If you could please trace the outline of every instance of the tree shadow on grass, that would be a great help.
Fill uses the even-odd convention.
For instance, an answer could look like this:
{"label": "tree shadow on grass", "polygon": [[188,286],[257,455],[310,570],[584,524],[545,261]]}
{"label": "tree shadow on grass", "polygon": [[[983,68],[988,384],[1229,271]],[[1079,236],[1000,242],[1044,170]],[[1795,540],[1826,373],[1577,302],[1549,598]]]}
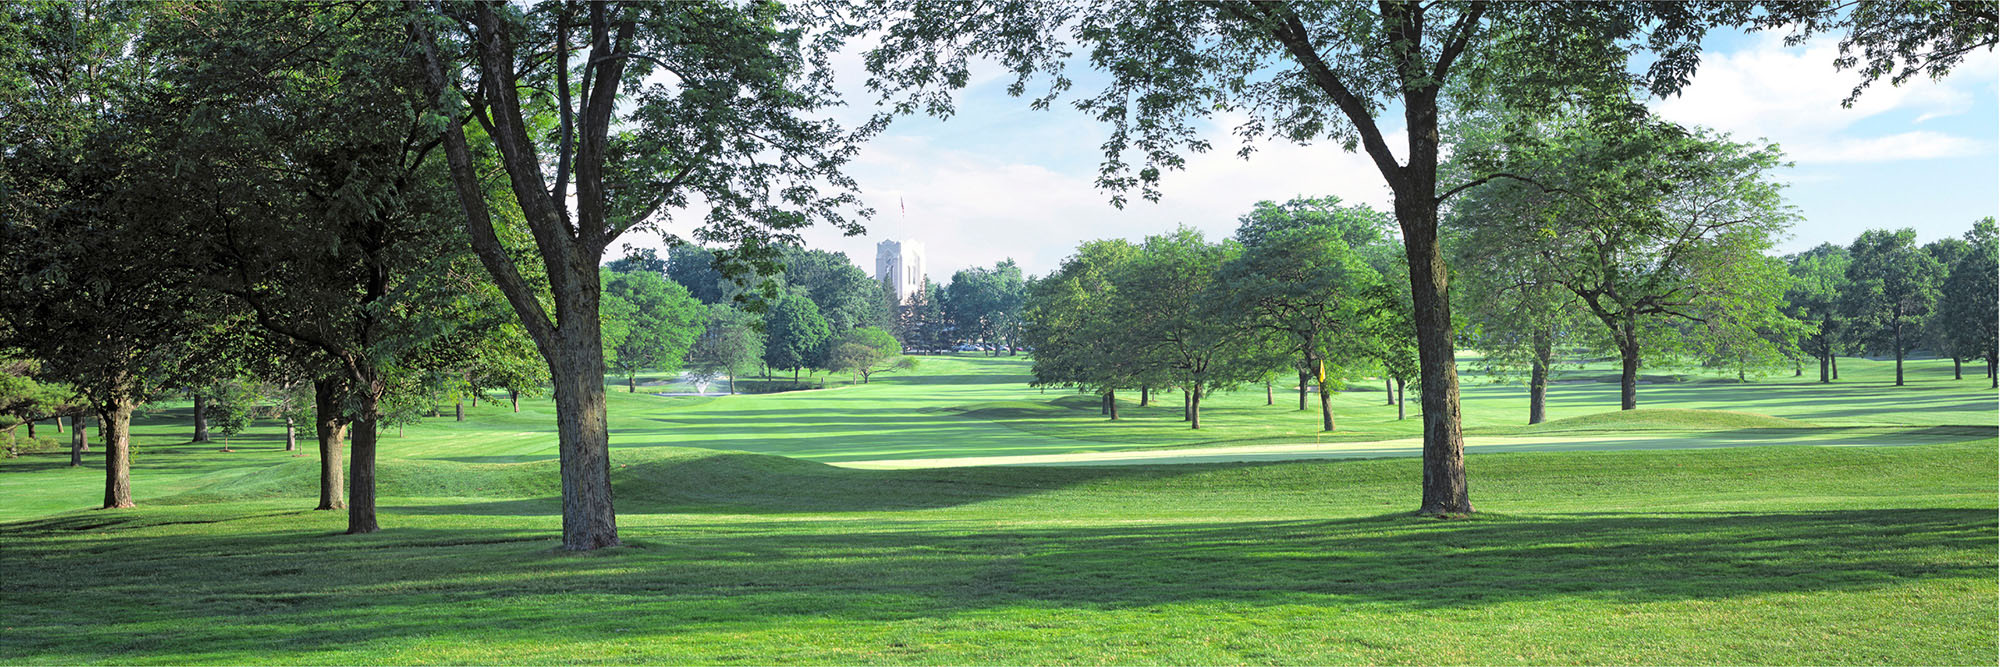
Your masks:
{"label": "tree shadow on grass", "polygon": [[579,556],[556,553],[546,527],[452,528],[441,518],[375,535],[331,537],[269,519],[192,534],[100,534],[105,528],[74,530],[74,517],[13,526],[16,539],[0,557],[7,572],[37,571],[4,584],[18,633],[8,654],[14,658],[131,659],[173,641],[211,661],[285,660],[312,652],[440,636],[559,642],[629,640],[631,633],[754,632],[825,621],[875,623],[1008,610],[1159,610],[1199,616],[1204,605],[1461,609],[1516,602],[1587,600],[1616,604],[1861,590],[1949,579],[1991,581],[1996,520],[1990,508],[1751,513],[1489,516],[1465,521],[1432,521],[1393,516],[1325,520],[1087,525],[960,523],[887,519],[825,527],[778,519],[703,525],[627,525],[624,536],[637,547]]}

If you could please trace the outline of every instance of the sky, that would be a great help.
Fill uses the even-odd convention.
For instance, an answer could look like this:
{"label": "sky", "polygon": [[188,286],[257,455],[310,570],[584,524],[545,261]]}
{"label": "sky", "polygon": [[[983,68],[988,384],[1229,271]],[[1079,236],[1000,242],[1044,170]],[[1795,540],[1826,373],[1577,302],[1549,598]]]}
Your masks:
{"label": "sky", "polygon": [[[945,121],[920,116],[902,117],[866,145],[846,171],[860,183],[860,197],[877,212],[864,236],[846,237],[825,227],[806,232],[807,246],[841,252],[873,275],[875,243],[887,238],[914,239],[926,245],[930,279],[943,283],[954,271],[1012,258],[1031,276],[1050,272],[1082,241],[1116,237],[1136,240],[1186,224],[1216,239],[1233,234],[1238,217],[1259,201],[1330,195],[1388,210],[1390,192],[1368,159],[1334,144],[1260,143],[1249,160],[1237,158],[1228,118],[1206,128],[1216,151],[1189,156],[1186,170],[1166,173],[1157,204],[1132,195],[1124,210],[1109,205],[1110,194],[1094,187],[1107,127],[1062,102],[1040,112],[1004,92],[1008,79],[986,66],[958,97],[958,113]],[[1726,131],[1737,141],[1776,142],[1795,164],[1777,175],[1800,219],[1774,252],[1794,252],[1828,242],[1845,245],[1866,228],[1914,227],[1921,243],[1966,232],[1974,221],[2000,209],[2000,57],[1981,50],[1940,82],[1919,78],[1898,87],[1876,82],[1851,109],[1840,105],[1859,75],[1833,69],[1837,43],[1832,37],[1786,48],[1781,33],[1711,35],[1693,81],[1679,96],[1650,102],[1655,112],[1668,120]],[[862,92],[858,55],[850,53],[835,61],[851,107],[843,113],[850,120],[872,110],[873,97]],[[1095,74],[1072,67],[1077,92],[1094,92]],[[1400,123],[1390,118],[1383,127],[1392,146],[1402,146]],[[626,242],[658,247],[658,236],[644,235]]]}

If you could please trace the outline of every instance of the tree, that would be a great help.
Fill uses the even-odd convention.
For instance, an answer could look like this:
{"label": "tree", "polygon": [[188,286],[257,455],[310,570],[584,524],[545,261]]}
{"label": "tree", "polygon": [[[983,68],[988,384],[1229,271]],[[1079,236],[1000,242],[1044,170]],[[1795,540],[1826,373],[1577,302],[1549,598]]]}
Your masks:
{"label": "tree", "polygon": [[1346,374],[1336,366],[1363,354],[1362,322],[1368,307],[1362,296],[1373,292],[1381,277],[1352,250],[1350,238],[1332,223],[1258,232],[1245,241],[1243,252],[1219,270],[1215,279],[1227,302],[1241,309],[1240,322],[1282,337],[1300,365],[1318,381],[1322,431],[1335,430],[1331,399],[1334,383]]}
{"label": "tree", "polygon": [[1146,364],[1130,346],[1129,329],[1114,314],[1118,286],[1112,281],[1139,252],[1138,247],[1124,240],[1086,241],[1052,274],[1031,284],[1024,299],[1022,341],[1034,349],[1032,386],[1072,387],[1099,394],[1109,419],[1118,419],[1115,391],[1135,386]]}
{"label": "tree", "polygon": [[1474,162],[1498,154],[1515,179],[1487,183],[1461,202],[1466,247],[1489,255],[1486,264],[1538,264],[1537,270],[1574,295],[1607,330],[1621,358],[1621,409],[1636,409],[1638,372],[1645,348],[1670,355],[1679,344],[1699,344],[1711,338],[1652,335],[1674,319],[1719,326],[1758,322],[1776,309],[1786,280],[1762,256],[1793,217],[1769,173],[1782,164],[1775,147],[1755,147],[1648,118],[1607,123],[1570,116],[1521,126],[1503,150],[1492,144],[1469,142],[1459,158]]}
{"label": "tree", "polygon": [[848,331],[839,341],[829,356],[829,370],[846,371],[859,375],[864,384],[868,383],[873,374],[915,368],[915,361],[903,355],[900,344],[887,332],[875,327],[863,327]]}
{"label": "tree", "polygon": [[520,397],[536,395],[549,380],[549,370],[525,332],[517,323],[510,322],[491,330],[489,338],[470,347],[476,354],[470,370],[470,382],[476,391],[482,388],[496,388],[504,391],[509,395],[511,409],[518,414]]}
{"label": "tree", "polygon": [[[165,74],[172,85],[150,110],[169,131],[156,133],[146,148],[170,162],[159,172],[174,179],[164,218],[199,257],[202,286],[227,295],[235,308],[248,314],[272,347],[292,353],[292,364],[341,376],[315,385],[332,394],[315,400],[324,463],[339,460],[339,438],[351,434],[346,506],[350,533],[377,532],[374,473],[382,404],[396,373],[441,371],[460,365],[479,329],[495,321],[498,293],[460,277],[479,271],[457,224],[458,207],[446,187],[446,170],[434,151],[443,139],[422,111],[426,98],[419,72],[407,66],[406,43],[396,30],[405,19],[394,5],[364,5],[342,11],[323,6],[246,4],[196,8],[201,20],[163,22],[146,36],[146,48],[187,62],[220,50],[240,54],[196,68],[172,68]],[[322,507],[339,504],[322,493]]]}
{"label": "tree", "polygon": [[1894,356],[1896,365],[1896,387],[1904,384],[1903,356],[1916,345],[1918,328],[1931,312],[1938,297],[1938,287],[1944,276],[1944,268],[1931,256],[1915,246],[1915,230],[1906,228],[1894,231],[1878,229],[1864,231],[1848,250],[1852,260],[1846,273],[1850,284],[1844,303],[1844,311],[1855,324],[1861,336],[1877,350],[1887,347]]}
{"label": "tree", "polygon": [[[1446,269],[1437,231],[1438,205],[1475,181],[1440,184],[1437,165],[1443,149],[1438,132],[1441,108],[1476,109],[1489,95],[1522,100],[1545,99],[1564,88],[1618,89],[1626,85],[1624,41],[1640,38],[1649,17],[1625,7],[1580,4],[1314,3],[1104,3],[1082,8],[1062,1],[984,5],[884,3],[904,17],[887,24],[887,39],[867,58],[876,88],[898,97],[899,110],[949,114],[948,88],[962,86],[970,57],[995,57],[1018,76],[1009,90],[1019,95],[1038,72],[1052,75],[1051,92],[1033,103],[1045,107],[1071,84],[1061,73],[1070,49],[1060,33],[1066,29],[1088,48],[1093,66],[1111,75],[1102,93],[1079,101],[1077,106],[1113,125],[1099,182],[1122,204],[1125,190],[1137,187],[1153,198],[1162,173],[1183,166],[1185,153],[1210,149],[1195,124],[1222,111],[1251,112],[1235,133],[1247,140],[1271,136],[1301,143],[1328,140],[1366,152],[1391,188],[1410,272],[1426,405],[1423,514],[1464,514],[1473,511],[1466,488]],[[1666,52],[1663,81],[1676,85],[1695,59],[1678,32],[1662,29],[1650,44]],[[1398,159],[1378,121],[1387,108],[1400,108],[1408,144]],[[1144,165],[1136,168],[1122,157],[1128,148],[1144,153]]]}
{"label": "tree", "polygon": [[629,392],[636,392],[636,374],[647,368],[663,373],[677,373],[688,350],[702,330],[703,309],[679,284],[669,281],[660,274],[648,272],[614,272],[606,270],[604,274],[603,298],[608,305],[614,299],[631,310],[619,324],[624,330],[615,342],[611,342],[612,323],[605,324],[607,363],[626,377]]}
{"label": "tree", "polygon": [[657,251],[651,248],[634,248],[628,245],[625,249],[627,253],[625,257],[605,264],[604,268],[617,273],[648,273],[666,277],[668,270],[668,260],[658,256]]}
{"label": "tree", "polygon": [[[1962,379],[1962,362],[1969,358],[1977,358],[1976,350],[1966,350],[1967,354],[1961,354],[1954,342],[1952,328],[1940,318],[1930,317],[1925,320],[1921,334],[1921,346],[1941,356],[1948,356],[1953,360],[1954,379]],[[1951,271],[1963,257],[1973,252],[1973,245],[1963,238],[1946,237],[1923,246],[1922,250],[1937,262],[1940,269],[1939,280],[1940,295],[1938,305],[1942,305],[1945,296],[1942,289]]]}
{"label": "tree", "polygon": [[240,379],[234,379],[215,384],[213,400],[207,404],[208,415],[215,427],[224,437],[223,451],[233,451],[231,443],[233,436],[241,433],[250,427],[258,413],[263,396],[254,384]]}
{"label": "tree", "polygon": [[734,394],[736,378],[754,368],[764,353],[764,337],[757,329],[758,319],[752,315],[727,304],[715,303],[707,306],[707,320],[704,332],[694,343],[688,355],[688,364],[695,372],[711,376],[726,376],[729,380],[729,393]]}
{"label": "tree", "polygon": [[793,370],[797,381],[798,371],[813,364],[819,356],[831,334],[829,327],[811,300],[796,292],[786,291],[766,312],[764,321],[766,336],[763,359],[770,368]]}
{"label": "tree", "polygon": [[945,312],[958,339],[986,343],[993,346],[991,354],[998,357],[1003,339],[1011,349],[1018,336],[1021,307],[1025,284],[1022,273],[1012,258],[1000,261],[992,268],[977,267],[957,271],[946,289]]}
{"label": "tree", "polygon": [[[1491,253],[1467,243],[1463,234],[1454,237],[1453,265],[1459,277],[1458,310],[1467,323],[1463,331],[1469,346],[1479,351],[1478,369],[1498,381],[1525,376],[1529,395],[1528,424],[1539,424],[1547,419],[1547,388],[1558,362],[1557,351],[1588,346],[1590,329],[1599,325],[1588,315],[1572,293],[1559,284],[1543,263],[1514,261],[1504,253]],[[1462,206],[1447,217],[1447,229],[1462,229],[1470,226],[1459,217],[1466,214]]]}
{"label": "tree", "polygon": [[1830,368],[1836,353],[1836,343],[1841,336],[1841,298],[1848,289],[1847,272],[1851,259],[1846,248],[1830,244],[1821,245],[1788,258],[1788,270],[1791,276],[1790,287],[1786,294],[1787,315],[1808,325],[1799,345],[1819,361],[1820,383],[1831,383]]}
{"label": "tree", "polygon": [[1987,362],[1987,373],[1994,387],[2000,387],[2000,372],[1996,372],[1996,356],[2000,356],[2000,232],[1996,232],[1995,218],[1989,216],[1977,222],[1965,236],[1969,249],[1952,265],[1940,291],[1938,310],[1931,320],[1935,327],[1947,332],[1945,338],[1953,356],[1975,359],[1984,358]]}
{"label": "tree", "polygon": [[170,386],[188,384],[173,374],[177,360],[168,355],[173,343],[209,331],[204,320],[220,311],[213,297],[192,288],[199,276],[174,243],[164,242],[155,224],[165,180],[161,166],[142,147],[149,131],[164,129],[135,114],[158,88],[150,53],[131,42],[152,6],[108,3],[9,4],[4,22],[23,31],[0,50],[1,67],[20,74],[0,94],[7,121],[0,126],[7,157],[0,165],[0,220],[0,283],[9,287],[0,291],[0,353],[38,360],[41,380],[68,382],[98,415],[106,456],[104,508],[132,507],[130,421],[134,408]]}
{"label": "tree", "polygon": [[804,290],[805,295],[816,304],[834,332],[839,334],[858,327],[879,327],[888,323],[882,284],[868,276],[861,268],[854,265],[844,253],[788,247],[785,251],[784,280],[786,284]]}
{"label": "tree", "polygon": [[1210,244],[1196,231],[1184,227],[1172,233],[1149,237],[1136,255],[1109,277],[1119,297],[1112,301],[1109,321],[1129,331],[1123,353],[1151,360],[1166,380],[1186,393],[1190,428],[1199,430],[1201,400],[1210,393],[1259,377],[1266,369],[1254,362],[1267,334],[1245,330],[1216,281],[1217,273],[1242,250],[1233,240]]}
{"label": "tree", "polygon": [[[410,0],[410,32],[435,110],[445,119],[444,147],[474,248],[551,368],[557,406],[566,550],[589,550],[618,544],[610,484],[599,314],[598,263],[609,244],[633,229],[657,229],[661,218],[703,203],[709,211],[697,239],[753,249],[771,242],[796,242],[796,230],[820,220],[854,234],[860,231],[842,212],[859,207],[852,180],[840,173],[859,140],[881,127],[871,122],[853,132],[815,117],[837,102],[826,58],[849,32],[818,7],[757,3],[570,3],[435,5]],[[546,291],[529,282],[499,236],[464,125],[472,119],[496,152],[549,282]],[[467,29],[442,42],[437,32],[459,25]],[[523,99],[521,90],[553,92]]]}

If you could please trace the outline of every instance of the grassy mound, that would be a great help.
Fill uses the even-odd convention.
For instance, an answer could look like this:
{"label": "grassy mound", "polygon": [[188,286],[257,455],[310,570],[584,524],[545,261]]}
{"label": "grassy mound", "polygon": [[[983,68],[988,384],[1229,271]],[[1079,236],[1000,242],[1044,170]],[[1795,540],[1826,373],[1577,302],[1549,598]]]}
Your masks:
{"label": "grassy mound", "polygon": [[1814,424],[1803,421],[1751,413],[1716,410],[1678,409],[1637,409],[1605,412],[1550,421],[1520,428],[1519,433],[1536,433],[1583,430],[1709,430],[1771,428],[1812,428]]}

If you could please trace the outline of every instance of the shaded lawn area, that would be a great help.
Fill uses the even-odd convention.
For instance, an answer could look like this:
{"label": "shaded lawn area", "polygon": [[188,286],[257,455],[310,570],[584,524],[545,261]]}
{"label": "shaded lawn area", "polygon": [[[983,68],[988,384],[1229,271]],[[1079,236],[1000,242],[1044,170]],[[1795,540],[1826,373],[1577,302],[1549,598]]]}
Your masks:
{"label": "shaded lawn area", "polygon": [[[1482,514],[1470,520],[1419,520],[1401,514],[1414,502],[1416,461],[1397,459],[1272,464],[863,471],[742,454],[666,453],[615,472],[626,548],[584,555],[557,553],[558,505],[535,467],[438,463],[398,473],[379,535],[341,536],[342,516],[308,510],[304,495],[249,501],[212,489],[214,504],[83,512],[0,526],[0,591],[9,610],[0,663],[105,663],[1062,663],[1719,663],[1992,664],[1995,659],[1995,441],[1949,445],[1510,454],[1469,457]],[[475,488],[499,489],[513,497],[468,495]]]}

